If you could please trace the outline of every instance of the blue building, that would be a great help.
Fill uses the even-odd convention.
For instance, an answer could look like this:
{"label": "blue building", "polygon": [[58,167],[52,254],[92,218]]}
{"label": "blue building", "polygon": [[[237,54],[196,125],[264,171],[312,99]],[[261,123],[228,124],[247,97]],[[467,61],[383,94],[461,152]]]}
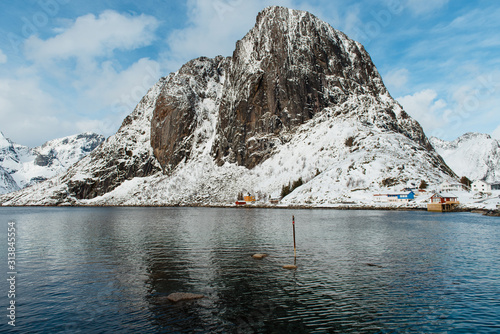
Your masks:
{"label": "blue building", "polygon": [[408,193],[401,194],[397,194],[397,198],[401,200],[405,200],[403,199],[409,200],[413,200],[415,197],[415,193],[413,191],[409,191]]}
{"label": "blue building", "polygon": [[410,200],[414,200],[415,196],[415,194],[412,190],[408,192],[401,193],[381,194],[377,194],[373,196],[375,196],[375,200],[381,202],[409,202]]}

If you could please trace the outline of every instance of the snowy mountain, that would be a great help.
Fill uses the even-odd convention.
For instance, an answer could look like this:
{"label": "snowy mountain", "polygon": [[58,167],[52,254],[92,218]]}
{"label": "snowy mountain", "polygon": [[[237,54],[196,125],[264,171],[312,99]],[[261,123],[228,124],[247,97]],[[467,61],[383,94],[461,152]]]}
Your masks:
{"label": "snowy mountain", "polygon": [[8,139],[0,132],[0,194],[15,191],[45,180],[64,172],[71,166],[89,153],[104,141],[104,137],[93,133],[85,133],[49,141],[39,147],[31,148],[14,143]]}
{"label": "snowy mountain", "polygon": [[278,197],[283,187],[299,179],[303,183],[283,199],[282,204],[328,205],[349,201],[367,201],[377,192],[398,189],[424,180],[432,185],[454,180],[456,176],[435,151],[420,127],[390,95],[369,55],[362,46],[309,13],[280,7],[268,7],[258,15],[256,25],[238,42],[232,57],[200,58],[194,59],[158,82],[124,121],[117,133],[62,175],[24,190],[1,197],[3,205],[225,205],[233,203],[239,192],[252,193],[264,203],[270,197]]}
{"label": "snowy mountain", "polygon": [[21,189],[19,187],[12,177],[4,168],[0,166],[0,194],[4,194]]}
{"label": "snowy mountain", "polygon": [[443,158],[448,165],[460,176],[465,176],[472,180],[484,180],[491,183],[500,181],[500,142],[487,134],[473,133],[468,133],[452,141],[446,141],[433,137],[430,138],[431,143],[435,149]]}

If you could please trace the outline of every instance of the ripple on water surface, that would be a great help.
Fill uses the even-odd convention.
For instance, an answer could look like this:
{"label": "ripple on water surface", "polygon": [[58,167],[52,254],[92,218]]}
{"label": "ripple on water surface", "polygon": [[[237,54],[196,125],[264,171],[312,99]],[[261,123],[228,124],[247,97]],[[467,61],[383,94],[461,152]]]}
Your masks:
{"label": "ripple on water surface", "polygon": [[[2,224],[15,219],[18,229],[18,324],[27,332],[184,332],[224,333],[229,332],[316,333],[335,332],[342,333],[373,332],[494,333],[500,331],[498,293],[500,263],[498,249],[499,232],[497,219],[467,214],[434,215],[422,212],[385,212],[361,211],[175,208],[0,208]],[[165,297],[172,292],[189,292],[203,294],[205,298],[188,302],[170,303]],[[291,222],[292,213],[296,220],[298,270],[283,270],[282,265],[294,263]],[[257,252],[270,255],[260,260],[251,257]],[[6,306],[6,295],[0,301]]]}

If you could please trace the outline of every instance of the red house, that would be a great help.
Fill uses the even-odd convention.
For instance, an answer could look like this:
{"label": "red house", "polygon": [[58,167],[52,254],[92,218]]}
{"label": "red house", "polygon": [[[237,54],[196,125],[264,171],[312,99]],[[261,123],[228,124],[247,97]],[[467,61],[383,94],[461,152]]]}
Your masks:
{"label": "red house", "polygon": [[437,193],[436,193],[430,198],[430,202],[427,206],[428,211],[441,212],[451,211],[459,204],[458,197],[454,196],[450,194],[444,195]]}

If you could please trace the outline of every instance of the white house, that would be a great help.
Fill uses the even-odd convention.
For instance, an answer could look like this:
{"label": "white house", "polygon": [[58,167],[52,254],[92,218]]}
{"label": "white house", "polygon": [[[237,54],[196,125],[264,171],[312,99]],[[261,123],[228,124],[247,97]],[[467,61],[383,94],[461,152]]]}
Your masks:
{"label": "white house", "polygon": [[465,185],[461,183],[453,183],[445,182],[441,184],[441,192],[451,192],[458,191],[467,190]]}
{"label": "white house", "polygon": [[492,189],[490,184],[486,182],[481,180],[477,180],[472,183],[472,191],[477,192],[491,192]]}

